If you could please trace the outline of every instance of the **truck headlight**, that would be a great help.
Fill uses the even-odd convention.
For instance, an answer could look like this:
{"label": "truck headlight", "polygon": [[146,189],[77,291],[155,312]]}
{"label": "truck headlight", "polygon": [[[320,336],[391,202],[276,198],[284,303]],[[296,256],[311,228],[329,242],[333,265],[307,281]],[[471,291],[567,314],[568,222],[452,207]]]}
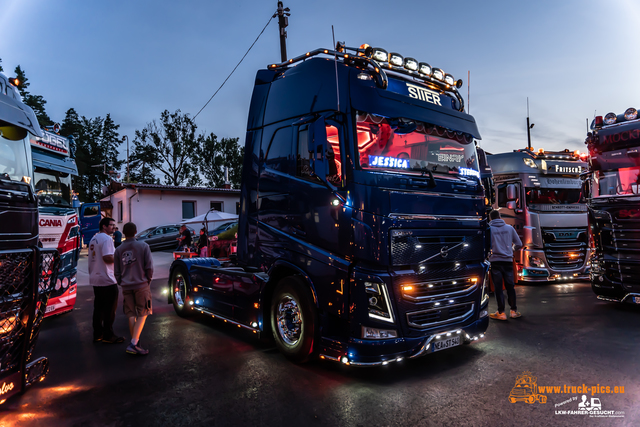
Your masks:
{"label": "truck headlight", "polygon": [[394,323],[394,320],[390,302],[386,286],[384,283],[368,282],[364,282],[366,292],[368,300],[368,307],[369,317],[387,322]]}
{"label": "truck headlight", "polygon": [[545,265],[542,259],[538,257],[534,256],[529,256],[529,263],[531,266],[544,268],[546,266]]}

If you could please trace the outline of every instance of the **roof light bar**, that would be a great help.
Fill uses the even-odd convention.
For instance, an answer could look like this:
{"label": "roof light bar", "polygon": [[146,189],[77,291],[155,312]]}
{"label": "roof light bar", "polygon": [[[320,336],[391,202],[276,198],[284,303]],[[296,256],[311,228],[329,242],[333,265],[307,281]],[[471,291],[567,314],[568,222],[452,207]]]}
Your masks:
{"label": "roof light bar", "polygon": [[[273,69],[287,68],[293,64],[321,54],[330,55],[343,59],[345,63],[362,67],[369,68],[377,85],[386,90],[389,81],[384,69],[410,76],[429,84],[434,89],[433,85],[444,92],[449,92],[458,100],[458,110],[464,113],[464,102],[457,89],[461,88],[464,82],[460,79],[456,81],[453,76],[438,68],[432,68],[427,62],[418,62],[415,58],[409,57],[405,58],[401,54],[393,52],[389,53],[383,48],[373,48],[368,45],[364,44],[357,48],[344,46],[344,42],[338,42],[335,50],[317,49],[278,64],[269,64],[266,68]],[[354,51],[354,55],[347,55],[345,51]]]}

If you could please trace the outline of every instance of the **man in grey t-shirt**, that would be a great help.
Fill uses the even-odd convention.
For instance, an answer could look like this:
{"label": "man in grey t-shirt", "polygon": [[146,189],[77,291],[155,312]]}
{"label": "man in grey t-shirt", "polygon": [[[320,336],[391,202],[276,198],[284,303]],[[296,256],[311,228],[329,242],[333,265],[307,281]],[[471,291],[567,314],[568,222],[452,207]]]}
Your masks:
{"label": "man in grey t-shirt", "polygon": [[150,285],[153,274],[153,263],[150,249],[148,244],[144,242],[138,242],[135,238],[138,229],[134,223],[130,222],[124,225],[123,230],[126,240],[115,250],[114,259],[114,269],[116,281],[123,288],[123,302],[124,314],[128,317],[131,336],[131,341],[126,350],[127,353],[137,355],[146,355],[149,351],[138,346],[141,333],[148,315],[152,314],[152,299]]}

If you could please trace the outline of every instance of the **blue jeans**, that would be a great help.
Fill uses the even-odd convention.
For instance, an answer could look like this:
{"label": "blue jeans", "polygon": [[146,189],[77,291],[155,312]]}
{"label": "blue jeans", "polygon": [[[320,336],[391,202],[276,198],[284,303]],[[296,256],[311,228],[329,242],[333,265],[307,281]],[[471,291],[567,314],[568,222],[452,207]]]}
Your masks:
{"label": "blue jeans", "polygon": [[498,306],[498,313],[504,313],[505,309],[505,304],[503,290],[503,280],[504,282],[504,288],[506,288],[507,292],[508,303],[513,311],[517,311],[516,300],[516,295],[514,285],[513,267],[512,262],[505,262],[495,261],[491,263],[491,277],[494,285],[496,298]]}

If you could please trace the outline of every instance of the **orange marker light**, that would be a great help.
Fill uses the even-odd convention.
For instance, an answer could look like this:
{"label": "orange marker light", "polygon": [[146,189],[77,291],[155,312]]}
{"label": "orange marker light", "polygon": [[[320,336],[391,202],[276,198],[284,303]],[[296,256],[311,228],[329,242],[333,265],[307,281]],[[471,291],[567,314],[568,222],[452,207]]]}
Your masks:
{"label": "orange marker light", "polygon": [[403,290],[405,291],[409,291],[413,290],[413,286],[409,285],[407,286],[403,286]]}

